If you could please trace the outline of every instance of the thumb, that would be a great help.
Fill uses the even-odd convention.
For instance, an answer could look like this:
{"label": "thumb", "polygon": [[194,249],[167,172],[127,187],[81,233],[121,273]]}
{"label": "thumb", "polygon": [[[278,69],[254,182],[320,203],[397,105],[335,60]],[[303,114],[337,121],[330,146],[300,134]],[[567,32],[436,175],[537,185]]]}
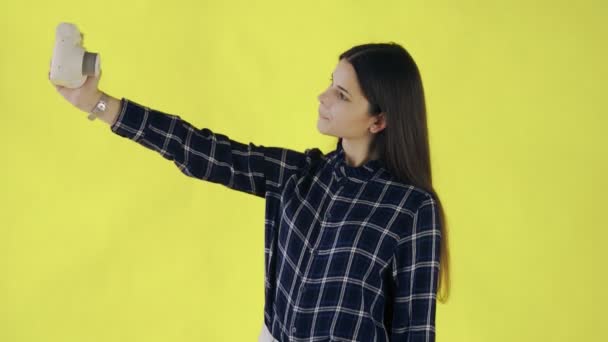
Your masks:
{"label": "thumb", "polygon": [[99,82],[101,75],[101,69],[98,75],[96,75],[94,74],[87,77],[83,86],[85,85],[89,86],[90,85],[97,85]]}
{"label": "thumb", "polygon": [[93,81],[95,84],[99,84],[100,79],[102,74],[102,70],[100,68],[99,74],[93,77]]}

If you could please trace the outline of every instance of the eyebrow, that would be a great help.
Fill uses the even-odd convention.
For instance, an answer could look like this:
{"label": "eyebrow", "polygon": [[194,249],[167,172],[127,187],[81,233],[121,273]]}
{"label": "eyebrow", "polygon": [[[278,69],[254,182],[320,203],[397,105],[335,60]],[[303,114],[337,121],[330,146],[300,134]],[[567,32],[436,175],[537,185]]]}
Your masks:
{"label": "eyebrow", "polygon": [[[345,92],[352,98],[352,95],[344,88],[338,85],[337,87],[344,91]],[[333,72],[331,75],[333,81]]]}

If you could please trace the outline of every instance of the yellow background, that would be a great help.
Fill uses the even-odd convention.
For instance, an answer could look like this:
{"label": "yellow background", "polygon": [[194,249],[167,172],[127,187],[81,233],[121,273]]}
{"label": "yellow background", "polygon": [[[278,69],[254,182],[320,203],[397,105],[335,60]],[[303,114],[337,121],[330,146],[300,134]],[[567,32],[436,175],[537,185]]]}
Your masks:
{"label": "yellow background", "polygon": [[47,79],[57,23],[74,22],[84,34],[84,48],[100,53],[103,73],[99,88],[118,98],[123,96],[241,141],[300,150],[316,146],[328,153],[336,140],[316,131],[317,96],[327,85],[339,53],[354,45],[369,42],[399,42],[413,55],[422,73],[427,100],[435,188],[443,199],[450,227],[453,284],[451,301],[437,306],[437,340],[454,342],[501,341],[608,341],[605,323],[606,295],[608,156],[606,104],[608,13],[606,1],[224,1],[9,1],[2,2],[0,13],[0,109],[2,166],[0,176],[0,341],[257,341],[263,318],[263,258],[264,200],[183,175],[173,163],[135,143],[113,134],[104,122],[87,120],[85,115],[63,99]]}

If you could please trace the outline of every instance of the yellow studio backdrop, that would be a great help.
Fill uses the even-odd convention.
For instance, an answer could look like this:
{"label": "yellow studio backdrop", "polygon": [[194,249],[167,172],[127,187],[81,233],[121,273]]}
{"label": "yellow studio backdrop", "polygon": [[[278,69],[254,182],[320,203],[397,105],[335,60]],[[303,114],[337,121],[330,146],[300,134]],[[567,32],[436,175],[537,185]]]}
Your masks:
{"label": "yellow studio backdrop", "polygon": [[448,304],[437,304],[437,340],[442,342],[521,341],[608,341],[605,329],[607,234],[608,150],[606,101],[608,14],[606,1],[273,1],[24,1],[8,0],[0,6],[0,109],[2,165],[0,177],[0,342],[43,341],[256,341],[263,321],[264,200],[186,176],[170,161],[130,140],[114,135],[103,121],[92,121],[61,97],[47,79],[57,23],[74,22],[84,34],[84,48],[101,54],[102,76],[99,88],[115,97],[125,97],[240,141],[299,150],[317,146],[327,153],[334,148],[335,140],[316,131],[317,95],[325,89],[340,52],[360,43],[396,41],[410,51],[421,71],[427,101],[434,184],[445,205],[451,235],[452,291]]}

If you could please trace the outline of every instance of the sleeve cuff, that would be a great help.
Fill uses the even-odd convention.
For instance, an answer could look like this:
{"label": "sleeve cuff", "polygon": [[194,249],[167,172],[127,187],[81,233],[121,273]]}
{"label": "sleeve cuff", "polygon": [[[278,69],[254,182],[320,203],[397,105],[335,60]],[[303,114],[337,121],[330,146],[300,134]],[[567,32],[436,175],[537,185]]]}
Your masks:
{"label": "sleeve cuff", "polygon": [[110,127],[111,131],[121,136],[132,140],[137,141],[143,137],[148,115],[149,109],[142,105],[123,97],[121,99],[121,103],[118,117],[114,123]]}

